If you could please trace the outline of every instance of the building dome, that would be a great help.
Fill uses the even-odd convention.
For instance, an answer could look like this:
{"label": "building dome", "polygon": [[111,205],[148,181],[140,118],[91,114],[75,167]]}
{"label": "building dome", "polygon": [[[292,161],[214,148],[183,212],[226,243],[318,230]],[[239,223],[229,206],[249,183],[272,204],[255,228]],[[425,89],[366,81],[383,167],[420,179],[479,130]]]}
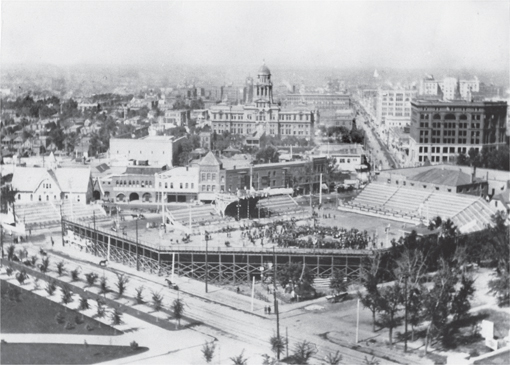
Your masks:
{"label": "building dome", "polygon": [[271,74],[269,69],[265,64],[265,63],[259,68],[258,75],[269,75]]}

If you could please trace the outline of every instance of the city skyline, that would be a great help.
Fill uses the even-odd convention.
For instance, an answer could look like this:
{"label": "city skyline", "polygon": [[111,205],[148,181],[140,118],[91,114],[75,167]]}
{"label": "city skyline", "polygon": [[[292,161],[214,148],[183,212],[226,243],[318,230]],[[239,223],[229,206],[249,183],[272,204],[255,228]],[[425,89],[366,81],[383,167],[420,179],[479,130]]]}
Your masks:
{"label": "city skyline", "polygon": [[2,6],[2,50],[0,58],[2,64],[29,64],[46,63],[58,65],[87,64],[131,64],[248,65],[259,64],[264,61],[270,65],[347,68],[352,67],[433,68],[479,68],[487,70],[506,70],[509,62],[509,33],[497,30],[508,29],[508,2],[455,1],[446,3],[431,1],[414,2],[409,1],[337,2],[330,3],[318,2],[149,2],[15,2],[3,1]]}

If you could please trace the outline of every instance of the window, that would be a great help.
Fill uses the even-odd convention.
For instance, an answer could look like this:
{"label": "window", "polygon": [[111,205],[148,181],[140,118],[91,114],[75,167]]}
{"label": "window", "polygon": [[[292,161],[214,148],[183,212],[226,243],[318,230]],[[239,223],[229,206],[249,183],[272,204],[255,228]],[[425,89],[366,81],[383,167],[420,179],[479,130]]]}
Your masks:
{"label": "window", "polygon": [[180,185],[180,189],[183,189],[183,184],[181,181]]}
{"label": "window", "polygon": [[185,188],[188,189],[188,183],[185,183]]}
{"label": "window", "polygon": [[165,182],[165,186],[164,186],[166,190],[168,188],[168,184],[169,183]]}
{"label": "window", "polygon": [[21,194],[18,194],[18,200],[22,199],[21,198]]}
{"label": "window", "polygon": [[210,189],[210,185],[207,185],[207,190],[209,193]]}
{"label": "window", "polygon": [[194,183],[191,183],[191,189],[194,189]]}
{"label": "window", "polygon": [[206,179],[206,174],[204,173],[202,173],[202,179],[200,180],[205,181]]}
{"label": "window", "polygon": [[173,189],[174,187],[173,182],[170,183],[170,188]]}
{"label": "window", "polygon": [[202,185],[202,191],[204,192],[206,188],[206,186],[204,185]]}
{"label": "window", "polygon": [[211,174],[209,173],[207,173],[207,180],[209,181],[211,178]]}

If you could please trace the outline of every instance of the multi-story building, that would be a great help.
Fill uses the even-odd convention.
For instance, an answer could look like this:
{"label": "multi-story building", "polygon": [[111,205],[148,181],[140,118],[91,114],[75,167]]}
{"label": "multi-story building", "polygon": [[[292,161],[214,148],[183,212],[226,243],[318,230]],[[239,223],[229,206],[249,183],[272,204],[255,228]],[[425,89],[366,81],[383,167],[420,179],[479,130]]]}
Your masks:
{"label": "multi-story building", "polygon": [[293,106],[306,105],[314,108],[319,112],[321,124],[322,123],[326,125],[334,123],[336,120],[336,111],[340,110],[344,111],[348,111],[352,110],[351,99],[351,95],[346,93],[339,92],[329,93],[320,93],[298,92],[296,93],[287,93],[284,98],[283,105],[288,106]]}
{"label": "multi-story building", "polygon": [[165,123],[171,123],[177,126],[187,126],[190,119],[190,110],[189,110],[183,109],[185,110],[166,110],[164,116]]}
{"label": "multi-story building", "polygon": [[443,101],[417,100],[411,102],[412,108],[410,136],[410,159],[416,164],[421,164],[427,161],[434,163],[444,162],[454,158],[460,153],[467,153],[471,147],[478,151],[484,146],[495,147],[506,144],[506,129],[507,105],[506,101],[494,102],[469,102],[464,100],[447,102]]}
{"label": "multi-story building", "polygon": [[155,190],[156,202],[160,202],[162,201],[168,203],[176,202],[181,203],[189,203],[198,200],[199,172],[199,167],[177,167],[154,175],[155,181]]}
{"label": "multi-story building", "polygon": [[464,99],[468,99],[470,94],[480,92],[480,84],[479,80],[476,76],[472,79],[458,79],[451,77],[446,77],[441,81],[435,79],[432,75],[429,75],[420,81],[420,95],[441,95],[444,100]]}
{"label": "multi-story building", "polygon": [[311,138],[313,135],[314,124],[318,115],[317,111],[311,108],[304,106],[292,108],[283,108],[273,102],[273,85],[271,79],[271,72],[264,64],[259,70],[256,84],[254,86],[254,102],[248,105],[239,105],[233,106],[226,103],[221,103],[210,108],[209,113],[211,121],[212,130],[217,133],[222,133],[225,131],[246,136],[251,136],[257,132],[263,132],[268,135],[275,136],[279,135],[283,137],[289,135],[305,138]]}
{"label": "multi-story building", "polygon": [[398,88],[393,89],[379,89],[378,91],[376,111],[376,123],[385,125],[386,118],[389,118],[393,120],[401,120],[403,125],[410,123],[411,109],[411,103],[417,92],[416,90]]}
{"label": "multi-story building", "polygon": [[167,165],[171,167],[178,151],[178,147],[180,142],[184,137],[176,139],[172,136],[149,136],[142,138],[110,138],[110,153],[111,157],[122,158],[139,162],[143,164],[158,166],[162,166]]}

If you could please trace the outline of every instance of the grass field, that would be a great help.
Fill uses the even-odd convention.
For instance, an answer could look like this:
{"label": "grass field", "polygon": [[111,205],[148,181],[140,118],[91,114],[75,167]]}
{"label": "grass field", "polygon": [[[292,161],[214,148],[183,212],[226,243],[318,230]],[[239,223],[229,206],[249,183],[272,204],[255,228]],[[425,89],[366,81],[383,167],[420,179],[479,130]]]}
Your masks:
{"label": "grass field", "polygon": [[141,353],[147,351],[147,348],[141,348],[134,350],[127,346],[108,346],[92,345],[52,344],[2,343],[0,346],[0,363],[5,364],[90,364],[109,361]]}
{"label": "grass field", "polygon": [[[27,290],[21,289],[21,294],[18,302],[11,300],[7,294],[9,287],[15,287],[13,285],[1,280],[1,310],[0,321],[2,333],[35,333],[68,334],[105,335],[119,335],[123,333],[78,312],[67,308],[59,304],[37,295]],[[57,323],[55,318],[58,312],[63,314],[64,319],[62,323]],[[64,328],[67,321],[73,324],[74,328],[69,330]],[[81,321],[83,318],[83,323],[77,324],[76,319],[77,315]],[[93,329],[88,330],[87,325]]]}

